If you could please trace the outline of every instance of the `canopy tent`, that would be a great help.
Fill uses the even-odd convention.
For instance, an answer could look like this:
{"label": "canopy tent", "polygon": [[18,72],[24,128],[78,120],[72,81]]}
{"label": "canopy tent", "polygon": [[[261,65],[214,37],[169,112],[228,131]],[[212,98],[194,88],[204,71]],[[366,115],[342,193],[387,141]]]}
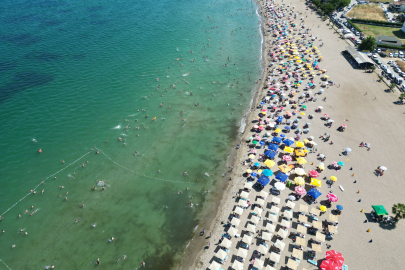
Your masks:
{"label": "canopy tent", "polygon": [[246,258],[248,253],[248,251],[246,249],[240,248],[238,250],[237,256],[244,258]]}
{"label": "canopy tent", "polygon": [[232,236],[236,236],[234,235],[238,234],[238,230],[235,228],[231,226],[228,230],[228,231],[226,232]]}
{"label": "canopy tent", "polygon": [[223,260],[227,257],[228,253],[221,249],[220,248],[216,254],[216,257],[221,258],[219,259]]}
{"label": "canopy tent", "polygon": [[261,237],[262,239],[267,241],[271,241],[272,235],[272,233],[266,232],[262,232],[262,237]]}
{"label": "canopy tent", "polygon": [[316,189],[314,188],[311,189],[311,190],[306,193],[316,199],[321,195],[322,195],[322,193]]}
{"label": "canopy tent", "polygon": [[255,259],[253,266],[258,269],[260,270],[263,269],[264,263],[264,261],[257,259]]}
{"label": "canopy tent", "polygon": [[273,144],[271,143],[268,148],[270,150],[277,151],[279,146],[275,144]]}
{"label": "canopy tent", "polygon": [[388,213],[384,207],[385,206],[379,205],[372,205],[372,207],[378,216],[379,215],[388,215]]}
{"label": "canopy tent", "polygon": [[271,233],[275,232],[275,230],[276,226],[273,224],[267,222],[265,229],[269,231]]}
{"label": "canopy tent", "polygon": [[268,185],[270,181],[271,180],[267,177],[263,175],[257,180],[258,183],[264,186]]}
{"label": "canopy tent", "polygon": [[274,252],[271,252],[270,255],[270,260],[275,262],[278,263],[279,263],[281,257],[282,256]]}
{"label": "canopy tent", "polygon": [[279,172],[276,176],[275,178],[281,181],[282,182],[286,182],[286,181],[288,177],[285,173]]}
{"label": "canopy tent", "polygon": [[221,265],[222,267],[222,265],[215,261],[212,261],[212,262],[208,268],[211,270],[222,270]]}
{"label": "canopy tent", "polygon": [[[235,270],[243,270],[243,265],[244,267],[243,263],[242,263],[238,261],[236,259],[232,265],[232,268]],[[242,250],[241,248],[240,250]]]}
{"label": "canopy tent", "polygon": [[[270,168],[274,166],[275,164],[276,163],[272,160],[267,159],[264,163],[264,165],[265,165]],[[276,154],[276,153],[272,151],[268,151],[265,153],[270,152],[272,153],[269,153],[269,157],[272,158],[273,153],[274,154],[273,158]]]}
{"label": "canopy tent", "polygon": [[252,236],[250,236],[246,234],[245,234],[242,239],[243,242],[247,244],[251,244],[252,242]]}
{"label": "canopy tent", "polygon": [[221,246],[222,246],[228,249],[231,247],[232,243],[231,241],[226,238],[224,238],[220,245]]}

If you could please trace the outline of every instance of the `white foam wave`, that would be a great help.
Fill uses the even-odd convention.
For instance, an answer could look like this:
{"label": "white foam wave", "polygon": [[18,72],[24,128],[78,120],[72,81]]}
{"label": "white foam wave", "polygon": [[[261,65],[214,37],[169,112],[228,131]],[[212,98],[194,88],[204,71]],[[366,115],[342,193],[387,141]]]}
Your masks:
{"label": "white foam wave", "polygon": [[120,129],[121,127],[122,126],[118,125],[117,126],[112,129]]}

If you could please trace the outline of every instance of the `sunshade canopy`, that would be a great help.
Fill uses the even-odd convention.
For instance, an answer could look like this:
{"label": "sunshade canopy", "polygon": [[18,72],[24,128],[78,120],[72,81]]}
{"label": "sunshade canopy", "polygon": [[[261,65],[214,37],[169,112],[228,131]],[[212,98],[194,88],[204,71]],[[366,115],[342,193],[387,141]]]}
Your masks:
{"label": "sunshade canopy", "polygon": [[224,238],[220,245],[228,249],[231,247],[232,243],[231,241],[226,238]]}
{"label": "sunshade canopy", "polygon": [[276,176],[275,178],[281,181],[281,182],[285,182],[286,181],[288,177],[285,173],[281,172],[279,172]]}
{"label": "sunshade canopy", "polygon": [[235,228],[231,226],[228,230],[228,232],[227,230],[228,234],[232,235],[230,236],[236,236],[234,235],[238,234],[238,230]]}
{"label": "sunshade canopy", "polygon": [[244,267],[243,263],[242,263],[237,260],[236,259],[232,265],[232,268],[235,270],[243,270],[243,265]]}
{"label": "sunshade canopy", "polygon": [[265,185],[269,184],[270,180],[269,178],[263,175],[256,181],[259,183],[264,186],[267,186]]}
{"label": "sunshade canopy", "polygon": [[257,259],[256,259],[253,266],[258,269],[261,270],[263,268],[264,262],[264,261]]}
{"label": "sunshade canopy", "polygon": [[208,268],[211,270],[218,270],[222,269],[221,267],[222,265],[215,261],[212,261],[212,262]]}
{"label": "sunshade canopy", "polygon": [[281,255],[280,257],[280,255],[274,252],[271,252],[270,255],[270,260],[276,262],[277,264],[280,260]]}
{"label": "sunshade canopy", "polygon": [[271,241],[272,235],[271,233],[267,232],[262,232],[262,239],[267,241]]}
{"label": "sunshade canopy", "polygon": [[275,230],[276,226],[274,224],[268,223],[267,222],[265,229],[272,233],[276,231]]}
{"label": "sunshade canopy", "polygon": [[252,236],[250,236],[246,234],[245,234],[242,239],[243,242],[247,244],[251,244],[252,240]]}
{"label": "sunshade canopy", "polygon": [[372,207],[378,216],[379,215],[388,215],[388,213],[384,207],[385,206],[379,205],[372,205]]}
{"label": "sunshade canopy", "polygon": [[216,257],[221,258],[219,259],[224,260],[227,256],[229,254],[222,249],[219,249],[217,253],[216,252]]}

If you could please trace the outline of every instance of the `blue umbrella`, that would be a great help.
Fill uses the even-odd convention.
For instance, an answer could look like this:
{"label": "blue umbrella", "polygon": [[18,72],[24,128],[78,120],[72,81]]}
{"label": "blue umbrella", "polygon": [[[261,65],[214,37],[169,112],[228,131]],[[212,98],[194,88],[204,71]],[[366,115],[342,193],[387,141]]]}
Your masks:
{"label": "blue umbrella", "polygon": [[265,145],[265,142],[264,141],[260,141],[259,143],[261,146]]}
{"label": "blue umbrella", "polygon": [[251,174],[252,177],[256,177],[257,175],[257,173],[253,172]]}
{"label": "blue umbrella", "polygon": [[255,165],[253,166],[259,167],[260,165],[261,164],[257,162],[253,164]]}
{"label": "blue umbrella", "polygon": [[277,154],[276,152],[272,151],[268,151],[265,153],[269,152],[271,152],[266,155],[270,158],[274,158]]}
{"label": "blue umbrella", "polygon": [[274,173],[270,170],[268,169],[264,169],[266,170],[263,170],[262,174],[267,177],[274,175],[272,174]]}
{"label": "blue umbrella", "polygon": [[323,194],[317,190],[313,188],[311,190],[306,193],[316,199],[321,195]]}
{"label": "blue umbrella", "polygon": [[275,95],[270,96],[272,97],[276,97],[278,95],[273,94]]}
{"label": "blue umbrella", "polygon": [[282,138],[278,137],[273,137],[272,140],[272,142],[281,143],[282,142]]}
{"label": "blue umbrella", "polygon": [[294,142],[288,139],[286,140],[284,140],[283,143],[288,146],[292,145]]}
{"label": "blue umbrella", "polygon": [[287,136],[285,134],[281,134],[280,137],[285,138]]}
{"label": "blue umbrella", "polygon": [[270,144],[268,148],[269,149],[275,151],[277,150],[279,146],[275,144]]}
{"label": "blue umbrella", "polygon": [[265,105],[265,103],[263,102],[259,103],[262,105]]}
{"label": "blue umbrella", "polygon": [[279,172],[275,178],[281,181],[281,182],[285,182],[287,179],[289,177],[285,174],[281,172]]}
{"label": "blue umbrella", "polygon": [[339,205],[338,205],[335,207],[339,210],[343,210],[343,206]]}
{"label": "blue umbrella", "polygon": [[277,120],[278,122],[282,122],[283,118],[282,116],[278,116]]}
{"label": "blue umbrella", "polygon": [[269,178],[263,175],[256,181],[259,183],[264,186],[267,186],[265,185],[269,184],[270,180]]}
{"label": "blue umbrella", "polygon": [[290,130],[291,129],[290,126],[286,126],[284,127],[286,130]]}

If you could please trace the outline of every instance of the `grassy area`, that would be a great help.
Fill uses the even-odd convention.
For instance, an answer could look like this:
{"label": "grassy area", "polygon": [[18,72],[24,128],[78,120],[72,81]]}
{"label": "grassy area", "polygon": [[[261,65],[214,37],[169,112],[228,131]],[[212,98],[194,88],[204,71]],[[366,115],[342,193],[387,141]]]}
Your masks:
{"label": "grassy area", "polygon": [[387,21],[387,19],[380,5],[381,4],[358,4],[360,5],[355,5],[353,9],[345,15],[348,17],[352,18],[354,17],[358,19],[372,20]]}
{"label": "grassy area", "polygon": [[370,36],[368,35],[375,36],[381,35],[388,36],[394,36],[399,39],[405,44],[405,33],[401,31],[401,28],[386,27],[380,26],[361,24],[354,24],[361,29],[365,36]]}
{"label": "grassy area", "polygon": [[404,61],[400,61],[398,60],[396,61],[395,61],[398,65],[403,73],[404,71],[405,73],[405,62]]}

